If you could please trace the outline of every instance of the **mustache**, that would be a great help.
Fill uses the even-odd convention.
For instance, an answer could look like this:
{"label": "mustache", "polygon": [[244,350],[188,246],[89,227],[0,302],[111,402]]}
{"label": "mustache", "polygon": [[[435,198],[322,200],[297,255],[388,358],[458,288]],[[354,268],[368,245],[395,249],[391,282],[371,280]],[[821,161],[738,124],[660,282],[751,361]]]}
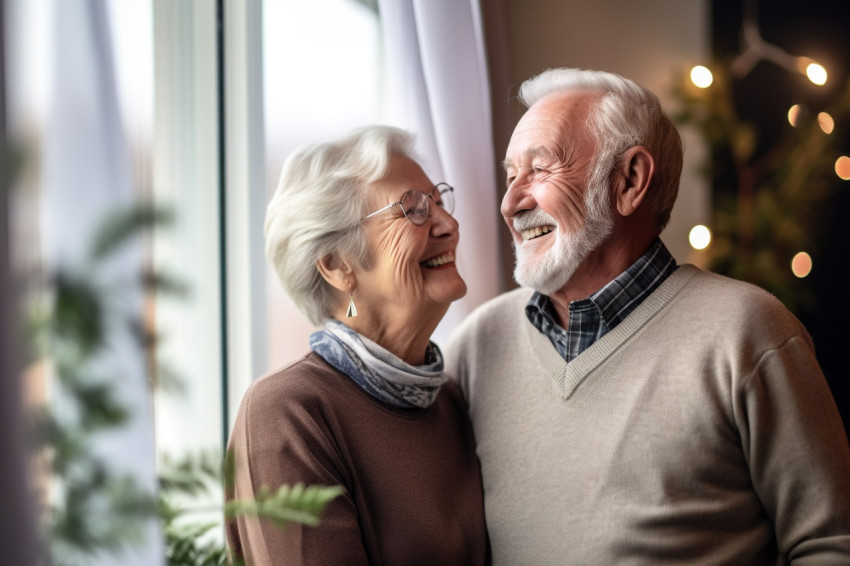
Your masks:
{"label": "mustache", "polygon": [[531,210],[523,211],[516,213],[513,217],[513,229],[519,232],[543,225],[550,225],[557,226],[556,220],[540,208],[536,208]]}

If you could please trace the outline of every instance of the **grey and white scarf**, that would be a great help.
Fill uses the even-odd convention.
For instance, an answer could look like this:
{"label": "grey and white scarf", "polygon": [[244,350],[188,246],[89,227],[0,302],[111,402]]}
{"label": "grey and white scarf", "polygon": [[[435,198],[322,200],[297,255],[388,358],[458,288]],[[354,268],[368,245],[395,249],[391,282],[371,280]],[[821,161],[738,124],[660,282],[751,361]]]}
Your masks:
{"label": "grey and white scarf", "polygon": [[372,341],[335,319],[327,319],[324,329],[311,334],[309,342],[310,348],[336,369],[349,377],[368,393],[377,399],[394,406],[406,408],[426,408],[434,402],[441,386],[448,379],[443,373],[443,357],[436,344],[430,341],[426,351],[425,364],[420,366],[412,366]]}

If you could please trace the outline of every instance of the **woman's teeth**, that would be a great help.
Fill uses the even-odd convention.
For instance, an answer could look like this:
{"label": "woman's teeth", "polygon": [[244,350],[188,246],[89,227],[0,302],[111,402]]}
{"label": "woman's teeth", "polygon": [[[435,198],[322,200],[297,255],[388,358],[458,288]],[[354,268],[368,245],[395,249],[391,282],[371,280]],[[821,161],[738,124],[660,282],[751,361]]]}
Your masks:
{"label": "woman's teeth", "polygon": [[431,268],[432,267],[436,267],[454,261],[454,254],[450,252],[429,259],[421,263],[422,266]]}
{"label": "woman's teeth", "polygon": [[521,233],[522,240],[526,241],[537,237],[550,232],[554,230],[554,226],[550,225],[543,225],[545,226],[540,226],[526,230],[523,230]]}

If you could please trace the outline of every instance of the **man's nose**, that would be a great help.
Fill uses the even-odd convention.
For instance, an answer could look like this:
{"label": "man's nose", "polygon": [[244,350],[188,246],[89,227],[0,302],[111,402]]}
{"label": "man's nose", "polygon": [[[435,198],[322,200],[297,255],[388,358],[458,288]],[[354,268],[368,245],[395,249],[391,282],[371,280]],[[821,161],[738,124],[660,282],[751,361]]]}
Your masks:
{"label": "man's nose", "polygon": [[523,210],[529,210],[535,208],[536,204],[530,190],[530,186],[526,177],[519,173],[511,182],[502,200],[500,210],[503,217],[508,218]]}

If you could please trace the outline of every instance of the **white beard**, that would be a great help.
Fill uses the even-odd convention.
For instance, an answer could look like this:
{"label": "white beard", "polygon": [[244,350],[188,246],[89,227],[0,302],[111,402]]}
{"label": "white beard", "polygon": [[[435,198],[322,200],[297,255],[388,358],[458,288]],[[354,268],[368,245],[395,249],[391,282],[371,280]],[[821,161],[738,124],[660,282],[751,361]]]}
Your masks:
{"label": "white beard", "polygon": [[611,232],[615,218],[610,207],[609,189],[606,182],[597,184],[589,191],[585,200],[586,214],[582,226],[577,232],[567,233],[564,226],[559,226],[551,216],[538,208],[523,214],[523,218],[515,217],[514,226],[516,230],[518,223],[526,227],[534,225],[551,224],[557,226],[554,235],[556,240],[542,256],[535,258],[532,251],[523,247],[522,243],[514,243],[516,261],[514,277],[518,284],[534,289],[542,294],[549,295],[564,287],[587,256],[600,245]]}

